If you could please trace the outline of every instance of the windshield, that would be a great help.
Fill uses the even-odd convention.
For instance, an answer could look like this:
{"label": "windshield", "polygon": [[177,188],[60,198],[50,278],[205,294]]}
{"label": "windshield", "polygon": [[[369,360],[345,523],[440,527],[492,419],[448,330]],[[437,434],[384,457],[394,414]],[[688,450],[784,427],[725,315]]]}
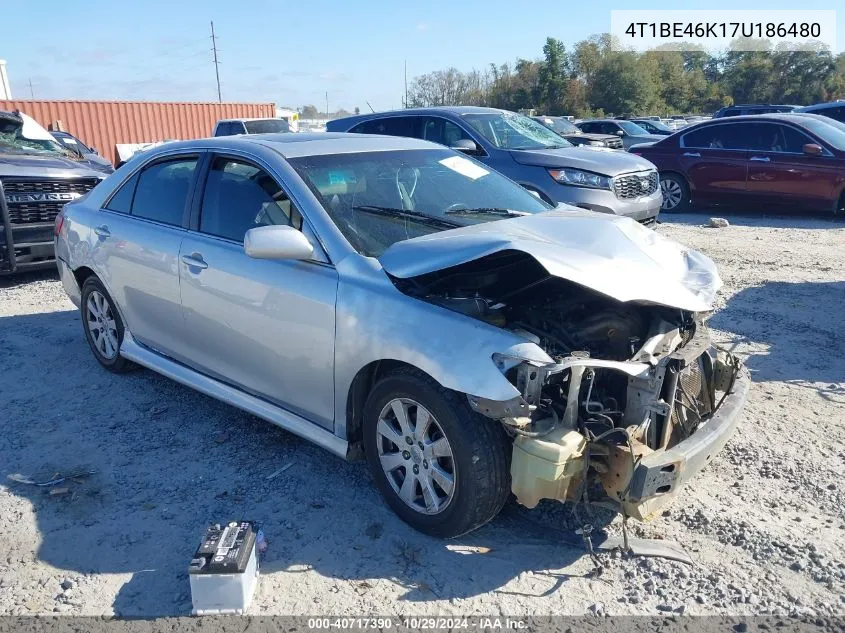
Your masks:
{"label": "windshield", "polygon": [[547,149],[570,147],[570,143],[543,125],[526,116],[507,112],[493,112],[488,114],[469,114],[464,116],[465,120],[478,132],[498,148],[518,150]]}
{"label": "windshield", "polygon": [[428,234],[475,223],[499,220],[515,215],[542,212],[553,208],[497,172],[490,171],[477,161],[445,149],[387,151],[313,156],[288,159],[318,198],[328,214],[353,247],[362,255],[378,257],[393,243]]}
{"label": "windshield", "polygon": [[252,134],[274,133],[291,132],[290,127],[287,121],[283,119],[266,119],[262,120],[245,121],[244,123],[247,133]]}
{"label": "windshield", "polygon": [[58,155],[64,157],[75,157],[75,154],[66,149],[59,143],[33,119],[24,114],[16,115],[10,115],[0,116],[0,151],[19,154]]}
{"label": "windshield", "polygon": [[648,132],[640,126],[630,121],[620,120],[615,121],[627,134],[636,136],[637,135],[648,135]]}

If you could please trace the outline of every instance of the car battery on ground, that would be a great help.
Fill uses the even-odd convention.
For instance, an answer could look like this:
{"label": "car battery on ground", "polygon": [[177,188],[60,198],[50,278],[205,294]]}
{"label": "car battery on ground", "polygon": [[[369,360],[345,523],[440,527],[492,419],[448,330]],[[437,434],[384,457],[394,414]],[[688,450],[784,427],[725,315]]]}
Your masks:
{"label": "car battery on ground", "polygon": [[189,566],[189,574],[192,603],[192,614],[197,615],[224,614],[241,614],[247,609],[255,591],[259,571],[256,548],[256,525],[250,521],[234,521],[222,526],[218,524],[209,527]]}

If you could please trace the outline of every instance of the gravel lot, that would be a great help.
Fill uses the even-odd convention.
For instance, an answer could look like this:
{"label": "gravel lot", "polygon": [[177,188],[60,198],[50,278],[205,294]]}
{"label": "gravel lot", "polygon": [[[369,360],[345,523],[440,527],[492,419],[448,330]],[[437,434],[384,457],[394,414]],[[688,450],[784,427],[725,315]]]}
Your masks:
{"label": "gravel lot", "polygon": [[[695,565],[603,553],[599,578],[573,529],[579,525],[568,506],[548,503],[531,512],[512,504],[492,524],[456,541],[437,541],[410,530],[383,505],[363,464],[348,464],[281,430],[145,370],[118,377],[100,369],[86,346],[78,314],[49,273],[0,280],[0,544],[0,614],[69,613],[145,616],[186,614],[191,610],[186,567],[206,524],[242,517],[262,522],[269,544],[251,613],[292,614],[652,614],[671,611],[693,614],[845,614],[845,337],[841,330],[845,305],[845,230],[841,222],[795,218],[758,218],[728,215],[730,228],[703,229],[706,214],[669,217],[657,230],[707,253],[719,263],[725,284],[712,324],[716,338],[745,357],[755,381],[741,426],[733,440],[666,513],[649,524],[632,524],[637,535],[678,540],[692,556]],[[78,466],[98,471],[89,478],[49,490],[9,481],[7,475],[67,473]],[[612,535],[621,532],[617,519],[606,527]],[[601,525],[613,517],[595,516],[590,520]],[[267,477],[289,463],[292,467],[272,478]]]}

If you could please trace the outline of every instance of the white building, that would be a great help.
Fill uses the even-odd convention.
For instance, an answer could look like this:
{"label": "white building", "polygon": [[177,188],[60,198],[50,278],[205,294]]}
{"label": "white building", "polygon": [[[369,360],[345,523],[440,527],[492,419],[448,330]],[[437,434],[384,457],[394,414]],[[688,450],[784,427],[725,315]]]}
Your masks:
{"label": "white building", "polygon": [[7,65],[6,60],[0,59],[0,100],[11,100],[12,98],[7,71]]}

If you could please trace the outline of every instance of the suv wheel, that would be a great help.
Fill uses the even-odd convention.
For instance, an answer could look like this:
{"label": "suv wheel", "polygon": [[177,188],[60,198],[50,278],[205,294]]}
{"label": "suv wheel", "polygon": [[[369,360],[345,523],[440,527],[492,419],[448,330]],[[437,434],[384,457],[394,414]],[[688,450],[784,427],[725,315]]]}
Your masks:
{"label": "suv wheel", "polygon": [[131,368],[131,363],[121,356],[119,352],[124,333],[124,326],[112,300],[98,278],[91,276],[84,282],[81,295],[81,308],[83,325],[87,341],[95,357],[101,365],[110,371],[117,373],[121,373]]}
{"label": "suv wheel", "polygon": [[369,395],[363,413],[364,446],[368,463],[378,488],[395,513],[415,529],[434,536],[449,538],[458,536],[481,526],[499,513],[510,492],[509,460],[510,446],[507,436],[499,424],[472,411],[464,395],[445,389],[427,376],[411,369],[401,369],[380,380]]}
{"label": "suv wheel", "polygon": [[666,213],[675,213],[684,211],[688,209],[690,205],[690,193],[689,188],[684,178],[679,175],[670,173],[660,175],[660,185],[663,198],[661,208],[661,212]]}

